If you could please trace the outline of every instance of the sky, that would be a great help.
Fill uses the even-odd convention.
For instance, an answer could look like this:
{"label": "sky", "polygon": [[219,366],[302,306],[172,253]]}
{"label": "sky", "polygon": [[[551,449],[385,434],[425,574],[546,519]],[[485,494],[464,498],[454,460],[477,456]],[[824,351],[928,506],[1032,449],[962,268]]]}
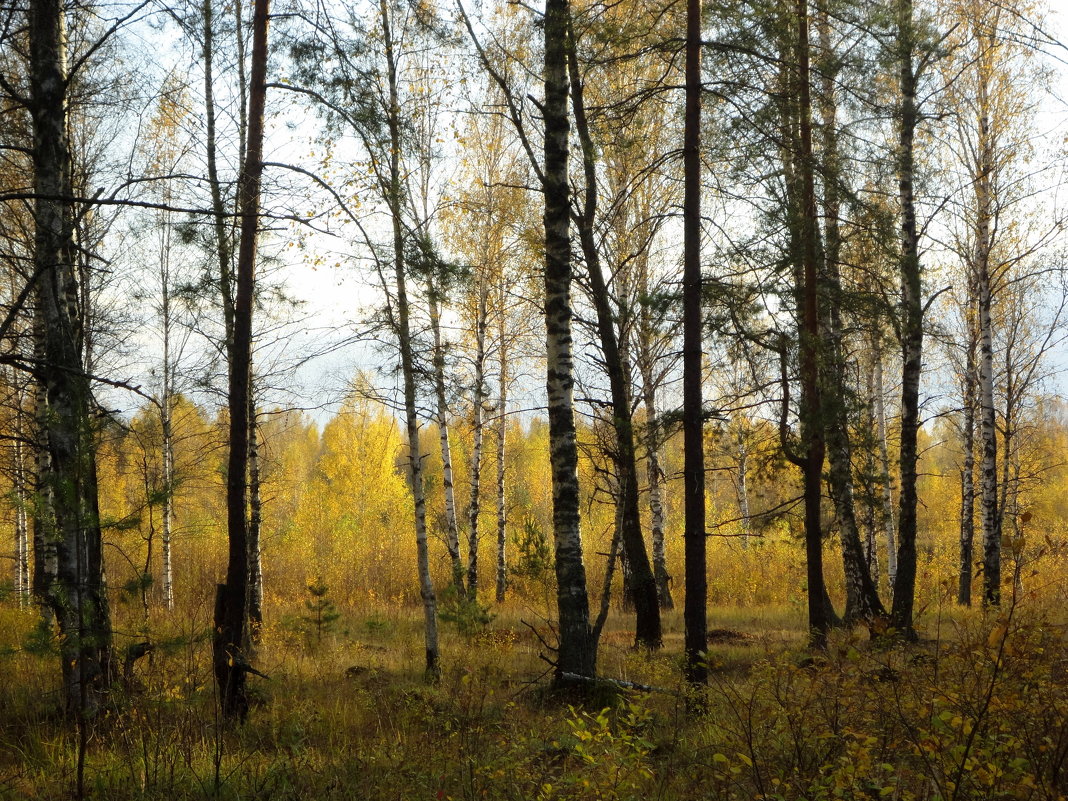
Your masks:
{"label": "sky", "polygon": [[[379,344],[358,338],[370,311],[382,297],[360,248],[343,238],[301,231],[304,247],[297,245],[296,228],[283,226],[279,231],[264,238],[263,250],[277,261],[276,275],[282,276],[288,295],[303,302],[290,325],[279,328],[276,320],[269,323],[279,334],[272,345],[264,346],[258,357],[263,367],[318,350],[330,350],[329,354],[303,364],[292,377],[276,380],[270,404],[301,407],[321,425],[335,412],[343,393],[357,371],[371,369],[388,358]],[[313,171],[323,154],[314,136],[315,126],[304,105],[292,102],[282,91],[274,90],[267,103],[275,112],[270,121],[266,158],[271,162],[299,164]],[[1062,142],[1068,133],[1068,47],[1051,46],[1049,55],[1057,76],[1040,114],[1039,124],[1053,139]],[[1052,12],[1046,26],[1056,39],[1068,44],[1068,3]],[[1068,349],[1062,344],[1053,357],[1062,372],[1056,382],[1062,394],[1066,382],[1063,374],[1068,366]],[[541,389],[537,376],[527,380],[525,405],[537,405]],[[141,404],[137,397],[115,397],[114,403],[128,411]],[[377,382],[396,386],[396,378],[378,373]],[[277,180],[292,182],[300,179],[271,170]],[[145,330],[141,337],[150,353],[152,335]],[[148,45],[162,33],[145,32]],[[176,64],[190,54],[174,50]],[[348,341],[343,347],[332,349],[340,341]]]}

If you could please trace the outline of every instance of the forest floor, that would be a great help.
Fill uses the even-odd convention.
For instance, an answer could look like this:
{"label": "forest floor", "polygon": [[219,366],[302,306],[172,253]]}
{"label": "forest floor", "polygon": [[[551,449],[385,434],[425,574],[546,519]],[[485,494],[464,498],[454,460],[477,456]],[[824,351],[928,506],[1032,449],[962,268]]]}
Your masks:
{"label": "forest floor", "polygon": [[1068,797],[1068,657],[1061,616],[1025,605],[1002,614],[927,610],[920,644],[871,644],[865,632],[837,632],[825,654],[806,652],[803,621],[797,606],[710,609],[710,686],[698,696],[686,690],[681,678],[682,621],[678,611],[665,616],[665,648],[653,655],[633,650],[627,617],[613,613],[602,639],[597,670],[603,676],[651,686],[648,691],[617,691],[604,687],[583,700],[550,695],[541,637],[552,638],[543,620],[516,607],[466,635],[444,625],[441,679],[432,685],[424,681],[419,610],[393,609],[342,615],[319,632],[300,623],[296,608],[266,629],[255,662],[269,679],[252,678],[254,702],[248,723],[235,728],[219,724],[210,677],[207,619],[153,624],[158,649],[138,662],[131,681],[80,731],[56,713],[57,657],[33,645],[33,613],[0,606],[0,799],[70,799],[76,786],[79,742],[83,742],[84,795],[100,799],[522,799],[1062,799]]}

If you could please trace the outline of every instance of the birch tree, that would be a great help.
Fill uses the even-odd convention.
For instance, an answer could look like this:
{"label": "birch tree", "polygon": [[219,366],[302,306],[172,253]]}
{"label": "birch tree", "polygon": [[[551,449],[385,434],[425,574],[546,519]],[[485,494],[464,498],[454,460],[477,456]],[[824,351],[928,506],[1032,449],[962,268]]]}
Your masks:
{"label": "birch tree", "polygon": [[52,501],[43,524],[43,537],[55,544],[56,571],[43,592],[59,625],[64,697],[68,708],[82,713],[96,708],[111,679],[112,630],[104,577],[103,541],[99,518],[91,387],[85,364],[85,322],[79,296],[75,235],[78,213],[74,202],[68,125],[70,80],[66,11],[55,0],[35,0],[28,6],[29,70],[30,95],[22,99],[32,116],[34,142],[32,160],[35,199],[34,208],[33,291],[38,323],[35,376],[43,390],[41,419],[48,457],[40,478]]}

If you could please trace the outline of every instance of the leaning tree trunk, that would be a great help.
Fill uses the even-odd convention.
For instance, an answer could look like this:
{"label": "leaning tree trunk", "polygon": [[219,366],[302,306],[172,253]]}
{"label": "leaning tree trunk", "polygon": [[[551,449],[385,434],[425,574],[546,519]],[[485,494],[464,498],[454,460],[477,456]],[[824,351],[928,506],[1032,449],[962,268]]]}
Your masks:
{"label": "leaning tree trunk", "polygon": [[249,411],[251,392],[252,321],[257,243],[260,208],[260,189],[263,164],[262,155],[268,37],[269,0],[255,0],[252,23],[253,42],[249,97],[247,143],[239,183],[239,210],[241,222],[236,278],[228,399],[229,417],[229,452],[227,474],[227,525],[229,546],[226,581],[217,587],[213,652],[214,675],[219,689],[222,713],[228,719],[245,720],[248,712],[246,681],[249,664],[242,651],[246,635],[249,570],[248,470],[249,452]]}
{"label": "leaning tree trunk", "polygon": [[572,274],[569,226],[571,205],[568,178],[569,123],[567,113],[568,84],[566,53],[570,11],[569,0],[547,0],[544,18],[544,167],[543,171],[545,252],[544,311],[546,330],[546,378],[553,505],[553,525],[559,623],[559,647],[556,663],[556,681],[566,683],[565,673],[593,677],[596,665],[596,653],[591,633],[587,586],[580,534],[578,456],[573,404],[573,368],[570,295]]}
{"label": "leaning tree trunk", "polygon": [[707,679],[707,580],[702,379],[701,246],[701,178],[700,174],[701,78],[701,0],[687,0],[683,161],[684,176],[683,225],[683,351],[684,521],[685,589],[684,615],[685,629],[684,639],[686,679],[692,684],[704,684]]}
{"label": "leaning tree trunk", "polygon": [[913,622],[917,565],[917,443],[919,427],[919,392],[922,363],[923,340],[922,269],[919,253],[919,235],[916,218],[914,191],[914,138],[918,121],[916,76],[913,60],[915,38],[912,0],[897,0],[897,8],[900,109],[897,169],[901,223],[900,241],[901,318],[899,326],[903,359],[902,371],[899,474],[900,482],[897,562],[893,588],[892,617],[895,629],[908,639],[916,638]]}
{"label": "leaning tree trunk", "polygon": [[104,576],[103,543],[99,519],[90,380],[84,367],[84,322],[79,305],[75,251],[70,149],[66,126],[68,107],[67,43],[63,5],[57,0],[32,0],[28,13],[31,101],[34,141],[32,156],[36,200],[34,206],[35,239],[33,260],[40,360],[35,370],[44,395],[40,417],[47,455],[40,480],[52,501],[40,535],[54,544],[56,572],[43,591],[60,627],[59,646],[63,677],[63,693],[67,708],[81,715],[97,706],[109,683],[112,633]]}
{"label": "leaning tree trunk", "polygon": [[617,503],[621,506],[620,536],[625,564],[628,572],[630,597],[636,616],[635,644],[650,648],[662,647],[662,633],[658,592],[642,533],[633,422],[627,377],[608,290],[602,270],[594,232],[597,210],[597,194],[595,150],[588,126],[576,50],[577,46],[572,32],[568,56],[573,106],[582,155],[585,183],[582,209],[577,216],[580,242],[590,281],[591,294],[597,317],[597,330],[604,367],[609,379],[616,452],[614,456],[618,485]]}

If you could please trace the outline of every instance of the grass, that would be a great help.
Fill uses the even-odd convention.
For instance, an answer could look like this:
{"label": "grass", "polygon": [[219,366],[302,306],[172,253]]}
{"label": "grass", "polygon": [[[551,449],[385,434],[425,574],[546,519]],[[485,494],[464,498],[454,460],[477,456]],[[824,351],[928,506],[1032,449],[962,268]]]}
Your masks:
{"label": "grass", "polygon": [[[1068,665],[1059,618],[1035,604],[1001,617],[951,609],[927,610],[925,640],[920,646],[874,647],[859,636],[838,632],[824,657],[805,661],[803,621],[794,605],[711,609],[710,628],[723,630],[708,650],[713,675],[704,697],[695,700],[682,684],[680,669],[682,622],[678,612],[665,617],[665,649],[653,655],[633,651],[628,619],[612,615],[599,654],[599,673],[660,688],[652,693],[611,693],[579,707],[545,695],[538,681],[546,669],[537,639],[521,621],[537,622],[530,610],[504,609],[483,632],[468,637],[443,627],[441,682],[424,684],[419,610],[387,608],[344,613],[318,644],[292,622],[298,610],[274,609],[255,662],[271,679],[252,679],[255,702],[248,725],[230,729],[217,721],[204,626],[155,623],[160,649],[138,665],[135,684],[89,725],[87,796],[112,801],[131,799],[792,799],[847,798],[949,799],[1059,799],[1068,796]],[[33,615],[6,608],[0,610],[0,668],[7,679],[0,692],[0,798],[69,798],[74,783],[76,736],[73,725],[55,714],[55,657],[18,649],[34,622]]]}

